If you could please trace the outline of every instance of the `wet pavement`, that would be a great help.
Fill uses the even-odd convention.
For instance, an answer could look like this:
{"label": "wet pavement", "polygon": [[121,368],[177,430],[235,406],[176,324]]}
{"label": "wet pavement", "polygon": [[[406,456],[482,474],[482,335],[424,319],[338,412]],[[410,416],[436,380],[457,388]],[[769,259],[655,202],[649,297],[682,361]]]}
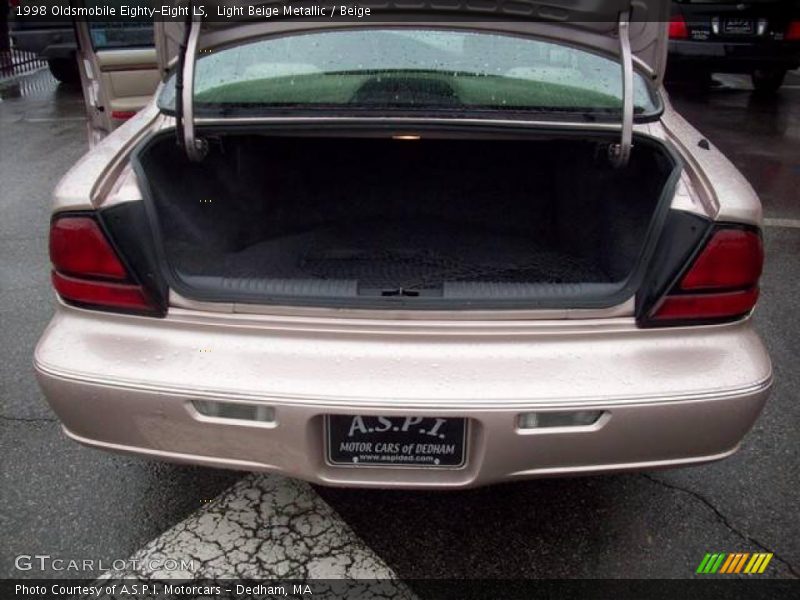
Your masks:
{"label": "wet pavement", "polygon": [[[46,554],[70,558],[105,559],[124,558],[240,478],[239,473],[181,467],[88,450],[66,440],[34,381],[32,362],[33,347],[53,312],[53,295],[50,287],[47,245],[51,193],[59,179],[88,148],[81,90],[58,85],[45,70],[35,75],[0,84],[0,204],[4,212],[0,224],[0,345],[4,349],[0,372],[0,577],[20,576],[12,564],[17,554]],[[64,573],[71,577],[86,576],[80,573]]]}
{"label": "wet pavement", "polygon": [[[770,223],[784,223],[764,229],[768,258],[757,322],[774,359],[776,382],[772,399],[739,453],[724,462],[683,470],[587,478],[543,480],[460,492],[436,493],[316,489],[347,523],[400,577],[690,577],[706,552],[767,551],[776,553],[767,575],[800,577],[800,528],[797,517],[800,483],[800,368],[800,330],[797,294],[800,266],[800,76],[792,75],[779,95],[771,99],[755,98],[743,77],[722,77],[722,84],[706,91],[675,88],[671,97],[680,111],[735,162],[761,194]],[[59,86],[45,73],[0,84],[0,263],[0,342],[6,350],[0,371],[0,577],[36,575],[13,570],[14,555],[43,553],[67,558],[124,559],[243,476],[237,473],[163,464],[86,449],[65,439],[35,384],[31,364],[32,350],[52,311],[46,243],[50,193],[60,177],[87,148],[80,91]]]}
{"label": "wet pavement", "polygon": [[708,135],[748,179],[760,195],[767,217],[800,218],[800,206],[798,186],[800,178],[800,75],[796,72],[787,75],[786,84],[778,95],[765,97],[749,92],[749,80],[746,76],[716,75],[716,87],[706,91],[680,85],[672,89],[671,97],[677,109],[697,128]]}

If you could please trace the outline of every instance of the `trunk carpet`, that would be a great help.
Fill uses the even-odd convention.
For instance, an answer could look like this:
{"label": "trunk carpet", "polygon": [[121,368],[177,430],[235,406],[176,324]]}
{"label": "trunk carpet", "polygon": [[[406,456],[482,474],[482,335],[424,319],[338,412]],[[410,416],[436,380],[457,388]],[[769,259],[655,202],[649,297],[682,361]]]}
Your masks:
{"label": "trunk carpet", "polygon": [[187,275],[214,272],[228,280],[259,278],[292,279],[356,280],[361,288],[384,289],[432,289],[453,281],[510,283],[536,281],[545,283],[586,282],[605,282],[611,280],[598,265],[566,254],[517,232],[498,232],[496,228],[486,229],[448,221],[423,225],[418,222],[388,221],[383,220],[326,225],[310,231],[272,238],[232,253],[199,256],[193,246],[174,244],[170,251]]}

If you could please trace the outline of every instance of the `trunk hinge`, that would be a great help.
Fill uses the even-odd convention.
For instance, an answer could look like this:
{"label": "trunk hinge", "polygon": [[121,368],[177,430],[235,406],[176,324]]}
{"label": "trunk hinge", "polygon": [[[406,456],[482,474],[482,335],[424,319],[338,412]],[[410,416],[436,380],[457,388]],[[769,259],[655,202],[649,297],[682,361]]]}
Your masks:
{"label": "trunk hinge", "polygon": [[[204,139],[196,137],[194,122],[194,85],[198,43],[202,20],[202,16],[190,16],[187,20],[187,35],[181,47],[176,78],[176,129],[178,137],[178,143],[184,148],[189,159],[195,162],[201,161],[207,153],[208,148],[207,143]],[[189,6],[189,15],[193,15],[192,4],[190,1]]]}
{"label": "trunk hinge", "polygon": [[634,114],[633,61],[630,42],[630,15],[627,11],[620,15],[618,27],[618,36],[620,47],[620,59],[622,67],[622,116],[621,139],[619,143],[611,145],[609,149],[609,157],[612,164],[617,168],[626,166],[629,160],[632,146],[633,120]]}

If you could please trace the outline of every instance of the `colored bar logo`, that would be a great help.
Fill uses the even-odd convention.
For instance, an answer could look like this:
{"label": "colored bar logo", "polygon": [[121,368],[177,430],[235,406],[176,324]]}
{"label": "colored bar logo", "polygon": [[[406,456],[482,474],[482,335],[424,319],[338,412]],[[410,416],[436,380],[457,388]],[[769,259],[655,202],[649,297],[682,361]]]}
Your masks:
{"label": "colored bar logo", "polygon": [[773,553],[706,553],[703,559],[696,570],[696,574],[763,574],[767,566],[773,557]]}

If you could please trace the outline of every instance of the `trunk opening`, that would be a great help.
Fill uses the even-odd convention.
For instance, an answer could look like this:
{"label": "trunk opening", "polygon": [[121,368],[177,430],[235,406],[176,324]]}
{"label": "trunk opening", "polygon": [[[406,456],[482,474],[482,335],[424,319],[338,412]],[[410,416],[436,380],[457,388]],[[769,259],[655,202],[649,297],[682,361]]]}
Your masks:
{"label": "trunk opening", "polygon": [[654,140],[638,139],[628,168],[613,169],[606,158],[610,138],[508,139],[423,138],[299,136],[226,133],[209,137],[209,154],[202,163],[190,163],[169,134],[156,136],[139,148],[134,157],[163,272],[170,286],[182,295],[196,300],[332,306],[439,309],[478,308],[572,308],[613,306],[635,294],[644,266],[667,213],[679,169],[673,156]]}

